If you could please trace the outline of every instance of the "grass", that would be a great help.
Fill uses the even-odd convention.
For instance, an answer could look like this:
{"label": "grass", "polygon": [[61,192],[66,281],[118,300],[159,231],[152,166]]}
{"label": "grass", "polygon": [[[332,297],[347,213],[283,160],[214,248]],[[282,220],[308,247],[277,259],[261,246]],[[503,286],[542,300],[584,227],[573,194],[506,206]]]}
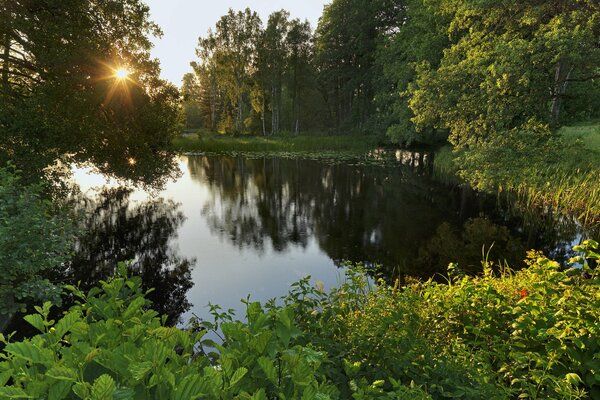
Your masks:
{"label": "grass", "polygon": [[459,153],[452,152],[451,147],[443,148],[437,153],[434,162],[434,170],[445,174],[449,171],[455,171],[475,188],[485,191],[495,191],[508,193],[510,197],[516,193],[518,200],[517,205],[527,210],[536,209],[558,212],[577,217],[579,221],[591,227],[600,226],[600,185],[598,179],[600,175],[600,120],[563,127],[559,131],[559,137],[543,143],[537,139],[535,134],[526,135],[522,133],[502,135],[476,149]]}
{"label": "grass", "polygon": [[257,152],[266,153],[310,153],[325,152],[366,153],[380,145],[380,139],[375,136],[342,135],[336,136],[307,136],[309,135],[271,137],[249,136],[236,137],[214,134],[202,134],[200,135],[188,135],[177,138],[173,143],[175,149],[185,152],[224,153],[232,152],[249,153]]}
{"label": "grass", "polygon": [[571,141],[579,139],[583,142],[586,148],[595,152],[599,153],[598,163],[600,160],[600,120],[596,120],[569,126],[567,126],[560,129],[559,132],[563,137]]}

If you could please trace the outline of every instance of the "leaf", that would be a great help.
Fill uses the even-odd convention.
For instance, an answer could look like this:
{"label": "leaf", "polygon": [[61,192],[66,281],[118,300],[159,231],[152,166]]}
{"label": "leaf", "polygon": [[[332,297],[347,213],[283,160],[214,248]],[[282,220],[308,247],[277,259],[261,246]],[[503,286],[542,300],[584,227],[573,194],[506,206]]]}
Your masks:
{"label": "leaf", "polygon": [[61,381],[52,384],[49,390],[48,395],[48,400],[61,400],[67,398],[71,390],[72,382],[66,381]]}
{"label": "leaf", "polygon": [[27,322],[38,330],[43,333],[45,332],[45,328],[44,321],[41,315],[37,314],[31,314],[33,315],[28,315],[23,318]]}
{"label": "leaf", "polygon": [[35,345],[30,342],[17,342],[7,344],[5,348],[5,352],[12,354],[17,357],[24,359],[33,363],[46,364],[54,361],[54,355],[52,351],[48,349],[41,349]]}
{"label": "leaf", "polygon": [[77,380],[77,375],[75,371],[65,366],[55,365],[47,371],[45,375],[51,378],[58,380],[65,381],[69,381],[73,382]]}
{"label": "leaf", "polygon": [[140,296],[140,297],[135,298],[129,305],[124,313],[123,312],[122,319],[126,320],[132,317],[141,307],[145,305],[146,301],[145,298]]}
{"label": "leaf", "polygon": [[139,362],[141,363],[136,362],[132,363],[129,367],[129,369],[132,375],[135,380],[140,381],[144,379],[146,375],[152,368],[152,363],[148,361],[144,361],[146,362]]}
{"label": "leaf", "polygon": [[58,322],[55,326],[56,331],[55,333],[61,338],[69,331],[70,331],[75,324],[80,321],[80,313],[73,311],[68,313],[61,319]]}
{"label": "leaf", "polygon": [[33,399],[34,397],[29,395],[21,389],[10,386],[6,386],[4,387],[0,387],[0,398],[5,399]]}
{"label": "leaf", "polygon": [[197,398],[204,394],[201,391],[202,389],[200,384],[204,377],[200,375],[188,375],[181,380],[177,386],[173,400],[192,400]]}
{"label": "leaf", "polygon": [[135,397],[135,391],[131,388],[122,388],[116,390],[113,395],[113,400],[133,400]]}
{"label": "leaf", "polygon": [[114,381],[112,377],[106,374],[104,374],[96,379],[92,387],[91,400],[112,400],[114,392],[116,391],[116,386]]}
{"label": "leaf", "polygon": [[582,381],[579,375],[575,373],[567,373],[565,377],[565,378],[571,385],[575,385],[574,386],[579,384],[583,382]]}
{"label": "leaf", "polygon": [[231,378],[230,385],[233,386],[237,384],[247,373],[248,369],[244,367],[239,367],[235,372]]}
{"label": "leaf", "polygon": [[264,387],[262,388],[252,396],[252,400],[267,400],[267,398]]}
{"label": "leaf", "polygon": [[263,356],[264,357],[260,357],[257,361],[259,365],[265,374],[268,380],[272,383],[276,385],[277,383],[277,373],[276,369],[273,364],[272,360],[268,358]]}
{"label": "leaf", "polygon": [[271,339],[272,333],[271,331],[263,331],[257,336],[253,339],[252,344],[255,349],[258,353],[263,353],[265,350]]}
{"label": "leaf", "polygon": [[80,399],[84,399],[88,397],[91,385],[89,383],[85,382],[76,383],[73,387],[72,390]]}

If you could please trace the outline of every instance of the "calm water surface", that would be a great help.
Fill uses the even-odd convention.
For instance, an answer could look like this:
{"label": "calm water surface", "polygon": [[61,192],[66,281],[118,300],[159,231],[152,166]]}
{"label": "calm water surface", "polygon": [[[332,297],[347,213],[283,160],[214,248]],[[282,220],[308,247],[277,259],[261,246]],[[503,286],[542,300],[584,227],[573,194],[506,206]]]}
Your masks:
{"label": "calm water surface", "polygon": [[253,299],[262,300],[285,295],[290,284],[308,275],[330,287],[342,280],[344,260],[362,263],[387,278],[396,277],[405,280],[411,277],[427,278],[444,271],[449,262],[458,261],[463,270],[478,271],[484,246],[491,260],[505,260],[518,267],[529,248],[541,249],[553,257],[565,258],[572,244],[583,236],[574,220],[535,213],[522,213],[510,206],[500,207],[497,198],[478,195],[466,188],[441,183],[431,176],[431,157],[417,153],[397,153],[397,165],[384,167],[332,164],[318,161],[271,158],[250,159],[238,157],[182,156],[179,161],[182,175],[159,192],[135,190],[106,185],[104,179],[83,169],[75,171],[75,179],[89,198],[81,203],[86,213],[87,233],[80,238],[75,258],[64,275],[56,278],[91,285],[111,274],[118,260],[134,260],[133,269],[141,275],[146,286],[158,288],[152,296],[158,310],[169,315],[172,321],[186,321],[193,313],[201,317],[208,317],[207,303],[212,302],[227,308],[240,309],[240,300],[251,294]]}

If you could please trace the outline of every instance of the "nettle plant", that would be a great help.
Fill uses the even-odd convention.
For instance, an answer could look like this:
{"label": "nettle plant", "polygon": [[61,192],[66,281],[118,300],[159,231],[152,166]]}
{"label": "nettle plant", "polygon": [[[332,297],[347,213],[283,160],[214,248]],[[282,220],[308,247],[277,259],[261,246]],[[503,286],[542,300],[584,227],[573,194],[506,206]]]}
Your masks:
{"label": "nettle plant", "polygon": [[[49,319],[51,303],[36,308],[37,313],[24,318],[41,332],[38,336],[19,342],[11,342],[9,338],[0,335],[5,350],[0,356],[0,398],[25,399],[157,399],[180,400],[201,399],[328,399],[336,396],[337,390],[328,383],[319,369],[326,355],[309,347],[295,345],[294,340],[302,333],[294,326],[294,310],[288,307],[272,307],[265,309],[258,303],[247,303],[247,323],[232,321],[230,314],[224,312],[214,326],[222,331],[223,343],[219,344],[204,338],[206,330],[184,330],[165,326],[165,320],[149,307],[149,303],[141,289],[141,281],[138,277],[126,278],[126,265],[120,265],[118,276],[85,294],[72,285],[66,288],[80,301],[57,322]],[[209,353],[210,347],[218,351]]]}

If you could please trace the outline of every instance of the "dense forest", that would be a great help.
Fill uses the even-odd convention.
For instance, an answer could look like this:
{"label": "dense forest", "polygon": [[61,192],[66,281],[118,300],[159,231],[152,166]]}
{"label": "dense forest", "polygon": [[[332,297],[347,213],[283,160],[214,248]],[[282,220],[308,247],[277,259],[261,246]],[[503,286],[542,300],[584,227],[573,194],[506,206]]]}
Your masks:
{"label": "dense forest", "polygon": [[360,132],[371,134],[386,133],[396,143],[428,142],[447,135],[454,145],[463,147],[475,144],[500,132],[527,127],[540,126],[554,128],[568,122],[600,116],[600,54],[598,17],[600,6],[596,1],[548,2],[406,0],[336,0],[325,7],[316,29],[281,10],[271,14],[265,23],[250,9],[236,12],[231,10],[199,41],[192,73],[186,74],[183,81],[187,125],[225,133],[276,135],[285,132],[315,131],[345,134]]}

